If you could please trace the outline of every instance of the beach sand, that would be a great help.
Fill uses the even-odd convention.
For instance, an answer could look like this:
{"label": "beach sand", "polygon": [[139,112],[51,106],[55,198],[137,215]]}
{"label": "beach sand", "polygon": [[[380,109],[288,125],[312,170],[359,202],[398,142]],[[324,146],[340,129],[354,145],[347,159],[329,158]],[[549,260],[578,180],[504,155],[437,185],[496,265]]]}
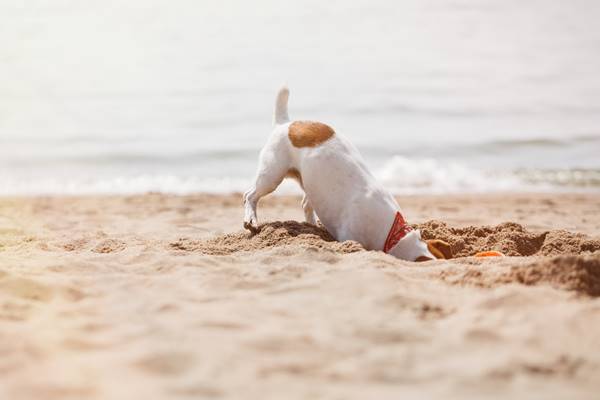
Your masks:
{"label": "beach sand", "polygon": [[[259,220],[267,223],[256,237],[242,231],[241,195],[204,195],[182,196],[151,194],[137,196],[0,198],[0,399],[189,399],[210,398],[241,399],[325,399],[474,398],[598,399],[600,384],[600,194],[512,194],[398,197],[406,218],[420,227],[424,236],[447,240],[460,258],[419,263],[401,261],[380,252],[365,252],[358,243],[334,243],[323,230],[302,223],[299,197],[268,197],[259,204]],[[485,259],[468,257],[479,250],[500,250],[511,256]]]}

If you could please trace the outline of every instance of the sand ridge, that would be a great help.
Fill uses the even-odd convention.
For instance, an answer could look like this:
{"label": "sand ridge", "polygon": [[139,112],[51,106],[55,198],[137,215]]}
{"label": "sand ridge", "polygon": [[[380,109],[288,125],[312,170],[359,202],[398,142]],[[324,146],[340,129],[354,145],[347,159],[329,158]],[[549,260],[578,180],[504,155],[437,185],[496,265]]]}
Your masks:
{"label": "sand ridge", "polygon": [[[508,222],[495,226],[483,226],[451,227],[440,221],[431,221],[420,224],[414,224],[415,228],[420,229],[423,239],[440,239],[450,243],[454,258],[473,256],[480,251],[497,250],[508,256],[528,256],[537,255],[550,256],[554,255],[590,253],[600,250],[600,239],[591,238],[584,234],[569,232],[565,230],[546,231],[538,233],[528,231],[520,224]],[[212,255],[222,255],[235,253],[241,251],[252,251],[279,246],[294,245],[314,247],[341,253],[348,253],[365,250],[359,243],[352,241],[338,242],[321,226],[315,226],[304,222],[290,221],[277,221],[260,224],[258,233],[254,234],[244,231],[226,234],[203,240],[195,240],[191,238],[181,238],[169,244],[172,249],[188,251],[197,251]]]}
{"label": "sand ridge", "polygon": [[264,223],[259,226],[259,231],[255,234],[246,231],[231,233],[204,240],[196,240],[189,238],[181,238],[169,244],[172,249],[188,251],[196,251],[211,255],[224,255],[244,251],[254,251],[273,247],[290,245],[323,249],[341,253],[348,253],[365,250],[360,244],[354,241],[338,242],[324,229],[304,222],[290,221]]}
{"label": "sand ridge", "polygon": [[432,220],[421,224],[416,224],[415,227],[421,230],[423,239],[440,239],[448,242],[451,246],[454,257],[472,256],[479,252],[490,250],[497,250],[508,256],[526,256],[539,255],[548,256],[564,254],[577,254],[596,251],[600,250],[600,238],[591,238],[584,234],[569,232],[565,230],[557,230],[537,232],[530,231],[520,224],[512,222],[507,222],[494,226],[480,226],[450,227],[444,222]]}
{"label": "sand ridge", "polygon": [[437,277],[448,283],[460,285],[469,285],[484,288],[493,288],[501,285],[518,284],[530,286],[541,285],[549,285],[557,289],[572,291],[578,294],[594,297],[600,296],[600,250],[590,254],[572,255],[563,255],[551,257],[539,257],[525,258],[520,262],[510,264],[504,260],[494,260],[498,262],[489,263],[477,261],[468,268],[450,268],[439,271]]}

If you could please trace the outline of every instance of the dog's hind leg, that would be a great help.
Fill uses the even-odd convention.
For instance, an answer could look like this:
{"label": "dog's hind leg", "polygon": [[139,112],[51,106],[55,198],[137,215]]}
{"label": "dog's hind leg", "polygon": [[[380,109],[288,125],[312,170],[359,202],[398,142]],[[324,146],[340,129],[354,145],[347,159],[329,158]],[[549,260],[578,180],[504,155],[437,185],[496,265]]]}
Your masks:
{"label": "dog's hind leg", "polygon": [[306,194],[304,194],[302,201],[302,206],[304,213],[306,222],[313,225],[316,225],[317,223],[315,212]]}
{"label": "dog's hind leg", "polygon": [[254,232],[258,231],[258,223],[256,210],[257,204],[260,198],[274,191],[279,185],[287,174],[289,167],[288,157],[285,157],[285,152],[277,152],[277,143],[269,143],[261,152],[259,159],[259,163],[255,181],[252,187],[244,193],[243,199],[245,209],[244,224],[244,228]]}

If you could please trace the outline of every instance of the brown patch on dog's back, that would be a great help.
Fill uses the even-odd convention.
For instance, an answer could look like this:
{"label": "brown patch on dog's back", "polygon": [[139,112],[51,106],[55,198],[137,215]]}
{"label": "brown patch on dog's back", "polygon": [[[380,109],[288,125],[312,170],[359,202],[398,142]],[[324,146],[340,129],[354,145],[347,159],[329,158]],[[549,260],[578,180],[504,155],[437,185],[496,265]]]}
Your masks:
{"label": "brown patch on dog's back", "polygon": [[334,136],[335,132],[331,127],[323,123],[306,121],[294,121],[289,127],[288,136],[293,146],[298,148],[307,147],[316,147]]}

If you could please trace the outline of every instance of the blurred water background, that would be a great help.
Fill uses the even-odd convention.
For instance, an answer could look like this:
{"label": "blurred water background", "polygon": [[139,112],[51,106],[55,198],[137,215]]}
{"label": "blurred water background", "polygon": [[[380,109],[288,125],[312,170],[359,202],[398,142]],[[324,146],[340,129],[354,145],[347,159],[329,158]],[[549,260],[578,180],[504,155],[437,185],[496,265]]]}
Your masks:
{"label": "blurred water background", "polygon": [[[324,121],[353,140],[377,176],[396,193],[437,193],[503,191],[600,191],[600,1],[590,0],[395,0],[319,1],[95,0],[0,0],[0,195],[164,192],[178,193],[243,191],[253,176],[258,152],[270,132],[274,96],[282,82],[291,88],[290,117]],[[281,191],[295,190],[288,184]]]}

